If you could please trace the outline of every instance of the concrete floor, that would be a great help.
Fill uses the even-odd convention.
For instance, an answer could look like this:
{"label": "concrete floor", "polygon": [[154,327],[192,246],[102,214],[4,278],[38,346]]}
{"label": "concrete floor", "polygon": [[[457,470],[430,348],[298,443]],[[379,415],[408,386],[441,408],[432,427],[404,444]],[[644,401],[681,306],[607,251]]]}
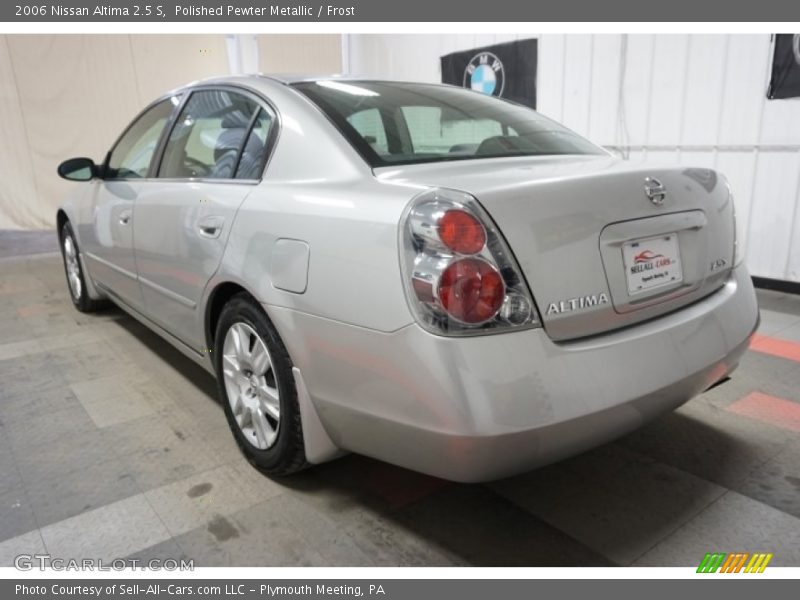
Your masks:
{"label": "concrete floor", "polygon": [[[76,312],[69,301],[60,258],[52,253],[52,233],[40,242],[25,240],[27,250],[43,254],[0,258],[0,564],[7,565],[20,553],[48,553],[61,557],[194,558],[196,566],[341,565],[696,566],[707,551],[774,552],[773,565],[800,566],[800,297],[761,291],[762,334],[729,383],[714,389],[632,435],[562,463],[489,485],[452,484],[352,455],[285,480],[272,481],[251,468],[240,455],[227,428],[211,377],[117,308],[90,317]],[[0,252],[14,246],[0,239]]]}

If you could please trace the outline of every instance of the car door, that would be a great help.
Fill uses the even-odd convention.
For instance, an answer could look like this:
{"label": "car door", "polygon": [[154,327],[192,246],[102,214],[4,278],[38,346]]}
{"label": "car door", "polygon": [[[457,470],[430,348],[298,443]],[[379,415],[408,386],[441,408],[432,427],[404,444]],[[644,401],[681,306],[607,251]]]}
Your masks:
{"label": "car door", "polygon": [[91,215],[86,215],[79,235],[92,277],[103,288],[134,308],[141,308],[142,302],[133,247],[133,220],[135,203],[148,177],[162,135],[181,98],[175,96],[156,103],[147,109],[130,124],[109,153],[103,169],[103,178],[93,180],[91,192]]}
{"label": "car door", "polygon": [[273,139],[274,112],[252,94],[225,88],[200,89],[193,90],[183,106],[168,136],[154,183],[140,189],[135,208],[134,236],[137,267],[146,315],[195,350],[201,351],[205,345],[203,317],[199,312],[199,303],[205,287],[219,265],[237,209],[261,177],[268,149]]}

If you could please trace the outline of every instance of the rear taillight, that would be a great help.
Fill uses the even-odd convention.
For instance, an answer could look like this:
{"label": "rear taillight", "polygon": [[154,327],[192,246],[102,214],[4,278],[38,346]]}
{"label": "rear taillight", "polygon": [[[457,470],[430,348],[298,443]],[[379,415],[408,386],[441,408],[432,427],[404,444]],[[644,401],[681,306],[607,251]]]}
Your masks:
{"label": "rear taillight", "polygon": [[539,324],[531,295],[510,250],[491,220],[472,195],[453,190],[433,189],[422,193],[413,200],[401,223],[401,260],[405,286],[410,304],[419,322],[427,329],[435,333],[454,335],[468,335],[535,326]]}
{"label": "rear taillight", "polygon": [[500,311],[505,295],[505,285],[502,277],[495,266],[482,259],[466,258],[452,261],[438,279],[437,295],[443,309],[452,317],[466,324],[479,324],[489,321]]}
{"label": "rear taillight", "polygon": [[443,214],[437,224],[437,231],[442,242],[450,249],[455,252],[467,255],[476,254],[482,250],[486,241],[486,230],[479,220],[463,209],[450,209]]}

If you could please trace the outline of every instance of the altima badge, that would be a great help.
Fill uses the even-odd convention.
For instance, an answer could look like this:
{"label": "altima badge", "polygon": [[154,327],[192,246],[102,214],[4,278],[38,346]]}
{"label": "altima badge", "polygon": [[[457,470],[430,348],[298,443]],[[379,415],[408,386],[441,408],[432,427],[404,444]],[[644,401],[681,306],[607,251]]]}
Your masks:
{"label": "altima badge", "polygon": [[710,270],[713,272],[718,270],[726,266],[727,264],[727,260],[723,258],[719,258],[719,259],[714,260],[711,264]]}
{"label": "altima badge", "polygon": [[663,204],[666,194],[666,188],[659,180],[650,177],[646,177],[644,186],[645,192],[650,201],[656,206],[660,206]]}
{"label": "altima badge", "polygon": [[550,303],[546,312],[546,315],[566,313],[610,303],[608,297],[604,292],[599,294],[595,294],[553,302]]}

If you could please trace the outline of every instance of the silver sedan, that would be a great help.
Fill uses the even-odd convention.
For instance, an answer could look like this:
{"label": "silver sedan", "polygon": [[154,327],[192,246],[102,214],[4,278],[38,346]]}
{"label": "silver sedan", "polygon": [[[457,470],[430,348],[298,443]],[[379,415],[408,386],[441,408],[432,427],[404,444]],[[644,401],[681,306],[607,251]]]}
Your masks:
{"label": "silver sedan", "polygon": [[736,240],[733,201],[725,177],[710,169],[648,166],[621,161],[562,126],[521,105],[456,87],[328,77],[309,79],[250,76],[205,81],[172,92],[152,103],[129,125],[99,164],[88,158],[69,159],[58,168],[60,176],[82,182],[56,213],[70,295],[79,311],[93,311],[110,299],[215,375],[227,419],[241,449],[251,462],[272,475],[288,474],[352,451],[452,480],[475,481],[498,478],[551,462],[615,438],[678,406],[724,378],[736,367],[759,320],[755,295]]}

